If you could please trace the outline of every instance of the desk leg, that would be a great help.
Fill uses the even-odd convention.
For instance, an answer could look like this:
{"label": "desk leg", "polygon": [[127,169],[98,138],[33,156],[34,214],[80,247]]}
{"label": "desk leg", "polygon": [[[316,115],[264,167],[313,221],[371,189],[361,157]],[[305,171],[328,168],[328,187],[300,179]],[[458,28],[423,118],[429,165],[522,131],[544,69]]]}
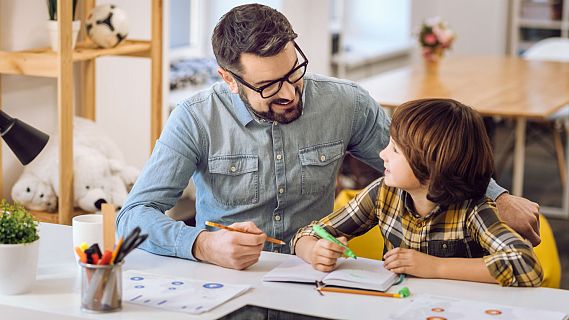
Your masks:
{"label": "desk leg", "polygon": [[514,155],[513,174],[513,195],[522,197],[523,193],[523,187],[525,159],[526,125],[527,123],[525,118],[519,117],[521,118],[516,119],[516,135]]}

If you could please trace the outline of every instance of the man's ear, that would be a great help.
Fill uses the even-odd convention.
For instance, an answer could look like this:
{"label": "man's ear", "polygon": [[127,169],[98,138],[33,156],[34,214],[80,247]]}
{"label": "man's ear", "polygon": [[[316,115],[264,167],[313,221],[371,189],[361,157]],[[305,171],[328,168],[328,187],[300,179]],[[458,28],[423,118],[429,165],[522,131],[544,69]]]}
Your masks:
{"label": "man's ear", "polygon": [[237,94],[238,92],[238,87],[236,82],[232,75],[227,71],[220,67],[218,67],[217,71],[220,76],[223,80],[229,87],[232,93]]}

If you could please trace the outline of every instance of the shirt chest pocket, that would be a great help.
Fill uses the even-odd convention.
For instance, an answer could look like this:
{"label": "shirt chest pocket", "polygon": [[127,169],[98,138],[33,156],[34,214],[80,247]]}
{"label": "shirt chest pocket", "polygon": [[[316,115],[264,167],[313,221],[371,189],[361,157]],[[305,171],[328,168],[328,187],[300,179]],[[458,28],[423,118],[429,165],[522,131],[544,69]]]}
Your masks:
{"label": "shirt chest pocket", "polygon": [[233,156],[210,157],[208,161],[208,167],[211,186],[214,198],[222,204],[229,206],[254,204],[258,202],[259,185],[258,168],[258,156],[254,155],[237,155]]}
{"label": "shirt chest pocket", "polygon": [[433,256],[440,257],[468,257],[467,247],[463,239],[457,240],[432,240],[428,241],[428,254]]}
{"label": "shirt chest pocket", "polygon": [[338,167],[339,161],[344,155],[343,141],[329,143],[305,148],[299,150],[299,154],[301,166],[301,193],[307,195],[320,193],[335,183],[336,172]]}

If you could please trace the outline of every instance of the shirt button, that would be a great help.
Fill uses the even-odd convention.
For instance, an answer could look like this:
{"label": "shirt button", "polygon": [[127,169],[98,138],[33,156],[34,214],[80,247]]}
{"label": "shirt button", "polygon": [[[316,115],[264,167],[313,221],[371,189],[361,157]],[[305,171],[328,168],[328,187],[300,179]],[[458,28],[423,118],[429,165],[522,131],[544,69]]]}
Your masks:
{"label": "shirt button", "polygon": [[281,220],[281,216],[279,215],[275,215],[274,219],[277,221],[280,221]]}
{"label": "shirt button", "polygon": [[279,153],[276,157],[277,160],[281,160],[282,159],[282,155],[280,154]]}
{"label": "shirt button", "polygon": [[284,188],[280,188],[279,191],[280,194],[284,193]]}
{"label": "shirt button", "polygon": [[445,243],[443,243],[442,247],[443,249],[447,249],[447,244]]}
{"label": "shirt button", "polygon": [[230,169],[231,172],[235,172],[236,171],[236,167],[235,166],[231,166]]}
{"label": "shirt button", "polygon": [[325,155],[321,155],[320,158],[320,159],[323,163],[326,159],[326,156]]}
{"label": "shirt button", "polygon": [[279,123],[277,121],[273,121],[273,125],[275,126]]}

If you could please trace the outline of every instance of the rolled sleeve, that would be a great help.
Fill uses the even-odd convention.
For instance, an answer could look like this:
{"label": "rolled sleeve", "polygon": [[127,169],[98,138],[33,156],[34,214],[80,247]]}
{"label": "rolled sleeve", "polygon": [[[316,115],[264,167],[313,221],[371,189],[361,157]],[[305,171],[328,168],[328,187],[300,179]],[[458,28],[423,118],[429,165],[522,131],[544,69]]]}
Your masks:
{"label": "rolled sleeve", "polygon": [[490,273],[497,281],[501,286],[510,286],[531,287],[540,286],[543,280],[543,272],[538,260],[530,244],[523,240],[516,232],[500,221],[496,213],[495,204],[487,199],[485,202],[474,208],[475,213],[471,213],[467,220],[467,225],[469,232],[476,240],[489,254],[483,257],[483,259]]}

